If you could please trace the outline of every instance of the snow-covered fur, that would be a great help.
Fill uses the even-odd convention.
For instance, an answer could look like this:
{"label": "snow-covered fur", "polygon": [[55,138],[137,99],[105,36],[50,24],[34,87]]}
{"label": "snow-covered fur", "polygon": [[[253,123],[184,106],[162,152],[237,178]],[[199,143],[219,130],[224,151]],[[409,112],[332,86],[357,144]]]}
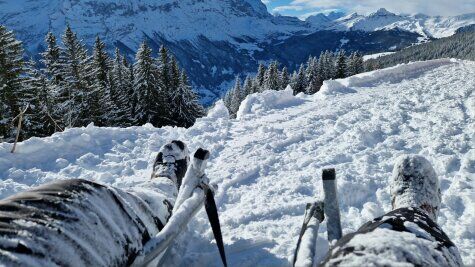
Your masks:
{"label": "snow-covered fur", "polygon": [[415,207],[420,208],[427,212],[431,219],[436,221],[440,207],[441,199],[441,194],[439,184],[439,180],[432,166],[428,160],[421,156],[417,155],[403,155],[396,160],[393,171],[392,177],[390,183],[390,189],[393,209],[396,209],[406,207]]}
{"label": "snow-covered fur", "polygon": [[330,250],[322,266],[464,266],[457,248],[443,231],[436,223],[437,215],[440,205],[441,196],[438,179],[434,170],[428,160],[421,156],[415,155],[404,155],[396,160],[390,184],[392,203],[394,210],[365,224],[355,232],[344,236]]}
{"label": "snow-covered fur", "polygon": [[423,211],[417,208],[402,208],[393,211],[385,215],[363,225],[357,232],[346,235],[335,244],[330,250],[325,261],[320,266],[463,266],[462,261],[457,248],[450,240],[440,227]]}
{"label": "snow-covered fur", "polygon": [[[161,230],[168,219],[177,194],[176,187],[168,178],[148,180],[145,185],[140,185],[140,191],[133,194],[108,186],[85,180],[76,179],[55,182],[21,193],[0,201],[0,265],[11,266],[125,266],[131,263],[147,241]],[[148,195],[144,199],[139,195]]]}

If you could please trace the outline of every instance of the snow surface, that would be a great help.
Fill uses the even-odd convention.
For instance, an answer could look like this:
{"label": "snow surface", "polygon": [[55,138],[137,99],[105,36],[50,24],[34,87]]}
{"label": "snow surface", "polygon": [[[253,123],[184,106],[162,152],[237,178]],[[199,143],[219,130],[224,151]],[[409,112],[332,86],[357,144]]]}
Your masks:
{"label": "snow surface", "polygon": [[[336,167],[342,225],[345,234],[355,230],[365,222],[391,210],[389,183],[395,160],[402,154],[421,154],[432,163],[439,178],[442,192],[442,202],[438,222],[459,249],[466,265],[475,264],[475,196],[474,192],[475,166],[475,62],[447,60],[412,63],[358,75],[346,79],[326,82],[321,92],[311,96],[303,95],[291,96],[288,91],[268,92],[249,96],[244,102],[237,119],[230,119],[222,103],[218,102],[208,117],[201,119],[189,129],[167,127],[155,128],[149,125],[124,129],[89,127],[71,129],[48,138],[33,138],[18,145],[18,153],[10,154],[11,144],[0,143],[0,197],[5,197],[43,183],[57,179],[85,178],[124,188],[139,184],[149,178],[155,154],[164,143],[174,139],[186,140],[191,152],[201,146],[211,151],[207,172],[210,181],[219,185],[216,197],[226,249],[230,266],[288,266],[293,254],[302,222],[306,203],[322,198],[321,169],[331,167]],[[220,258],[205,214],[202,210],[186,232],[171,250],[166,261],[167,265],[220,266]],[[321,223],[317,254],[321,258],[328,247],[326,239],[326,223]]]}
{"label": "snow surface", "polygon": [[363,58],[364,61],[371,59],[375,59],[383,56],[394,54],[396,52],[382,52],[384,53],[379,53],[367,55],[364,55]]}

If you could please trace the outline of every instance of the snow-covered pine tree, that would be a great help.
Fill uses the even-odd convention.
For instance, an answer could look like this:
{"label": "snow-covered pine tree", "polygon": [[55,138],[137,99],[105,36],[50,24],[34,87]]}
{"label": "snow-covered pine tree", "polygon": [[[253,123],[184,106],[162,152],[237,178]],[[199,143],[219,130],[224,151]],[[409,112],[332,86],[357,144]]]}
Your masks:
{"label": "snow-covered pine tree", "polygon": [[353,52],[350,56],[348,60],[348,65],[347,76],[350,76],[358,74],[364,71],[364,63],[363,56],[358,52]]}
{"label": "snow-covered pine tree", "polygon": [[280,90],[280,80],[278,68],[278,63],[274,60],[269,66],[266,72],[265,73],[264,90]]}
{"label": "snow-covered pine tree", "polygon": [[284,66],[281,72],[280,73],[280,87],[283,91],[290,83],[290,76],[287,67]]}
{"label": "snow-covered pine tree", "polygon": [[13,32],[6,29],[4,26],[0,25],[0,140],[5,141],[12,141],[14,132],[11,126],[13,118],[19,113],[20,104],[18,98],[18,93],[21,88],[22,80],[20,76],[23,70],[23,66],[24,64],[22,43],[15,39]]}
{"label": "snow-covered pine tree", "polygon": [[44,71],[47,76],[51,82],[51,83],[55,85],[59,85],[61,81],[63,81],[60,70],[61,66],[60,57],[60,47],[58,46],[56,38],[52,32],[48,32],[45,38],[46,50],[41,54],[41,58],[42,56],[41,62],[44,66]]}
{"label": "snow-covered pine tree", "polygon": [[244,98],[249,95],[253,93],[254,89],[253,80],[250,75],[247,75],[245,80],[244,83],[243,91],[244,93]]}
{"label": "snow-covered pine tree", "polygon": [[[181,76],[185,73],[181,73],[178,63],[174,56],[171,55],[169,62],[169,87],[165,89],[163,93],[163,97],[165,97],[167,106],[168,105],[167,109],[169,113],[168,116],[171,121],[168,124],[173,125],[176,120],[174,116],[175,112],[174,113],[175,106],[171,103],[174,103],[173,100],[177,95],[177,91],[180,86],[188,86],[186,85],[182,85]],[[186,82],[188,82],[188,78],[187,80]]]}
{"label": "snow-covered pine tree", "polygon": [[128,64],[121,54],[117,47],[115,51],[115,56],[112,65],[112,69],[110,73],[110,92],[111,98],[115,105],[118,108],[115,114],[115,120],[114,125],[123,127],[130,126],[132,110],[131,112],[131,98],[132,92]]}
{"label": "snow-covered pine tree", "polygon": [[92,121],[89,117],[89,109],[87,101],[93,80],[93,76],[91,70],[91,57],[87,54],[87,50],[78,38],[69,25],[68,25],[62,37],[64,47],[61,51],[61,76],[65,79],[59,88],[60,92],[58,92],[56,99],[57,103],[55,111],[56,118],[63,116],[63,123],[66,127],[83,126]]}
{"label": "snow-covered pine tree", "polygon": [[232,90],[230,105],[230,114],[234,115],[235,117],[239,109],[239,107],[243,99],[244,95],[242,88],[242,85],[241,80],[239,76],[237,76],[236,75],[235,84]]}
{"label": "snow-covered pine tree", "polygon": [[135,125],[136,119],[135,121],[136,116],[137,104],[137,97],[135,93],[135,79],[134,64],[130,64],[129,65],[124,56],[124,66],[128,65],[128,70],[127,74],[128,78],[126,80],[126,85],[128,89],[129,93],[130,112],[130,116],[128,121],[131,125]]}
{"label": "snow-covered pine tree", "polygon": [[297,70],[294,70],[291,75],[290,78],[290,84],[292,88],[294,88],[297,80],[298,74]]}
{"label": "snow-covered pine tree", "polygon": [[228,90],[222,98],[224,104],[228,110],[229,113],[231,114],[232,99],[233,91],[232,87],[230,90]]}
{"label": "snow-covered pine tree", "polygon": [[258,67],[258,71],[256,77],[256,81],[255,83],[258,87],[260,92],[264,90],[264,87],[266,69],[265,67],[261,62]]}
{"label": "snow-covered pine tree", "polygon": [[171,83],[170,78],[171,77],[170,72],[170,59],[168,50],[163,44],[160,48],[159,52],[159,56],[156,61],[156,65],[158,70],[158,78],[161,82],[164,88],[169,88]]}
{"label": "snow-covered pine tree", "polygon": [[114,126],[118,119],[118,108],[112,99],[110,79],[109,74],[111,67],[111,61],[106,51],[105,43],[97,36],[95,42],[93,50],[92,71],[94,79],[92,86],[89,91],[86,99],[89,110],[89,118],[96,126]]}
{"label": "snow-covered pine tree", "polygon": [[174,90],[178,88],[181,84],[182,80],[181,80],[184,73],[180,71],[180,68],[176,59],[174,56],[170,56],[169,68],[170,74],[170,79],[169,77],[170,83],[170,88]]}
{"label": "snow-covered pine tree", "polygon": [[334,78],[338,79],[346,77],[347,69],[346,70],[347,62],[345,52],[346,51],[342,50],[338,52],[336,56],[336,60],[335,65],[336,63],[335,69],[335,73]]}
{"label": "snow-covered pine tree", "polygon": [[51,96],[49,92],[50,84],[47,79],[45,74],[38,70],[38,66],[34,60],[30,60],[25,66],[25,71],[22,81],[21,93],[19,99],[20,106],[24,107],[29,106],[23,118],[23,123],[20,140],[24,140],[33,136],[40,137],[48,136],[54,133],[56,129],[54,121],[49,116],[51,108],[50,101]]}
{"label": "snow-covered pine tree", "polygon": [[356,74],[358,74],[364,72],[364,62],[363,55],[357,51],[356,53],[355,51],[355,68]]}
{"label": "snow-covered pine tree", "polygon": [[196,119],[205,115],[204,109],[198,101],[198,97],[189,84],[189,82],[185,71],[183,71],[180,78],[178,87],[173,93],[172,98],[173,114],[173,118],[176,122],[176,126],[183,127],[190,127],[195,123]]}
{"label": "snow-covered pine tree", "polygon": [[301,64],[299,70],[297,74],[296,79],[293,84],[293,88],[294,94],[295,95],[302,92],[305,92],[307,85],[306,77],[306,73],[304,64]]}
{"label": "snow-covered pine tree", "polygon": [[259,85],[257,80],[255,76],[252,80],[252,93],[257,93],[261,92],[262,89],[261,88]]}
{"label": "snow-covered pine tree", "polygon": [[323,63],[324,69],[323,67],[324,73],[324,79],[322,80],[328,80],[333,78],[334,77],[335,69],[334,56],[329,50],[325,51],[323,59]]}
{"label": "snow-covered pine tree", "polygon": [[307,67],[306,72],[305,70],[306,76],[307,86],[305,92],[308,94],[313,94],[317,92],[320,88],[321,86],[320,79],[318,76],[318,61],[316,57],[309,57],[308,61],[307,62]]}
{"label": "snow-covered pine tree", "polygon": [[157,127],[159,127],[163,125],[165,113],[163,99],[160,95],[160,88],[162,88],[161,81],[157,76],[158,71],[155,69],[156,67],[154,60],[152,57],[152,51],[145,41],[143,42],[136,54],[136,61],[134,65],[134,97],[136,102],[134,111],[135,115],[135,119],[134,123],[140,125],[147,123],[150,123]]}

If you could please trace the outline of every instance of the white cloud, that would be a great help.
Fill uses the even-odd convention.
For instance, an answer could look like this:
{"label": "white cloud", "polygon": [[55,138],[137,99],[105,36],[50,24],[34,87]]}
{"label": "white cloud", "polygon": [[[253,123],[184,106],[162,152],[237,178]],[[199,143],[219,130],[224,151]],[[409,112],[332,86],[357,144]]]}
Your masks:
{"label": "white cloud", "polygon": [[475,12],[475,0],[395,0],[362,0],[358,1],[352,0],[293,0],[289,6],[294,6],[299,7],[310,12],[316,9],[323,9],[336,8],[363,13],[368,13],[376,11],[379,8],[383,7],[392,12],[399,13],[423,13],[429,15],[456,15]]}

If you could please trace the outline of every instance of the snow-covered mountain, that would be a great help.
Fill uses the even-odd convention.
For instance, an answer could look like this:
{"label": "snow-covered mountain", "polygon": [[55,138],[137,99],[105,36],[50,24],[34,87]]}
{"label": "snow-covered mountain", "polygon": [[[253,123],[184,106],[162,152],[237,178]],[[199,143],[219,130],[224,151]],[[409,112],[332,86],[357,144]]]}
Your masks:
{"label": "snow-covered mountain", "polygon": [[369,32],[381,30],[387,30],[398,29],[416,33],[427,38],[438,38],[447,37],[454,34],[460,28],[470,25],[475,24],[475,13],[449,17],[436,16],[432,17],[421,14],[409,15],[398,15],[382,8],[366,16],[355,13],[333,20],[322,14],[309,17],[306,21],[321,29],[344,31],[352,31],[357,30]]}
{"label": "snow-covered mountain", "polygon": [[[190,129],[168,127],[156,129],[150,125],[126,128],[103,128],[91,126],[70,129],[47,138],[33,138],[18,144],[15,154],[10,153],[11,144],[0,143],[0,199],[55,179],[85,178],[127,189],[149,178],[157,151],[164,143],[177,139],[186,141],[191,151],[203,146],[211,151],[207,172],[209,179],[218,185],[216,197],[229,266],[289,266],[302,224],[305,204],[323,198],[321,168],[336,167],[343,233],[353,232],[365,222],[392,210],[388,185],[395,159],[404,154],[419,154],[430,160],[440,180],[442,195],[442,201],[438,223],[457,246],[467,267],[475,265],[475,211],[473,203],[473,182],[475,178],[475,150],[473,146],[475,133],[475,62],[453,60],[436,60],[407,64],[350,77],[345,79],[325,82],[321,91],[311,96],[303,95],[293,96],[291,91],[269,91],[248,96],[241,106],[237,120],[231,118],[221,101]],[[201,211],[183,236],[176,242],[166,266],[222,266],[205,212]],[[322,257],[328,247],[326,225],[321,224],[318,242],[318,257]]]}
{"label": "snow-covered mountain", "polygon": [[295,18],[287,17],[275,17],[268,13],[264,4],[258,0],[209,0],[205,1],[193,0],[104,0],[86,1],[64,0],[20,0],[16,1],[0,1],[0,22],[16,30],[28,47],[38,45],[42,40],[46,31],[51,30],[60,35],[67,22],[87,40],[97,35],[105,37],[108,41],[121,42],[134,49],[138,46],[145,36],[153,38],[157,35],[170,41],[193,40],[200,37],[204,37],[214,41],[227,41],[238,43],[234,38],[245,37],[261,40],[273,34],[290,35],[303,31],[309,31],[309,26]]}
{"label": "snow-covered mountain", "polygon": [[[28,51],[33,55],[42,50],[44,37],[49,30],[59,37],[68,23],[90,47],[98,34],[105,41],[112,52],[116,45],[132,59],[139,45],[143,40],[147,40],[157,52],[159,45],[164,44],[171,49],[188,73],[192,82],[203,98],[203,103],[212,103],[232,82],[237,75],[256,71],[258,63],[276,59],[292,69],[307,59],[309,55],[318,55],[323,50],[345,49],[350,51],[359,50],[365,53],[383,52],[406,47],[426,37],[425,32],[443,32],[449,35],[456,27],[465,25],[471,19],[441,18],[426,18],[425,21],[438,21],[430,24],[432,28],[413,32],[401,31],[402,27],[387,26],[389,22],[403,24],[403,22],[393,18],[398,16],[379,11],[367,17],[357,15],[341,18],[342,14],[337,12],[324,15],[311,17],[306,22],[292,17],[271,15],[260,0],[95,0],[89,1],[67,0],[18,0],[14,1],[0,1],[0,23],[15,31],[18,38],[23,41]],[[355,29],[371,30],[371,32],[351,31]],[[371,26],[354,26],[366,24]]]}

